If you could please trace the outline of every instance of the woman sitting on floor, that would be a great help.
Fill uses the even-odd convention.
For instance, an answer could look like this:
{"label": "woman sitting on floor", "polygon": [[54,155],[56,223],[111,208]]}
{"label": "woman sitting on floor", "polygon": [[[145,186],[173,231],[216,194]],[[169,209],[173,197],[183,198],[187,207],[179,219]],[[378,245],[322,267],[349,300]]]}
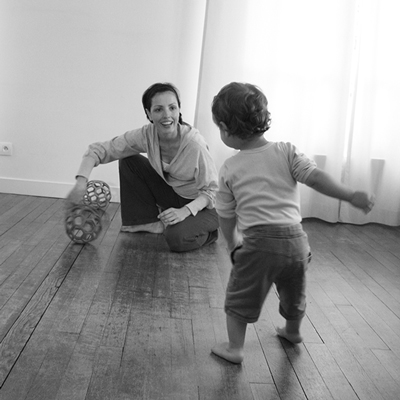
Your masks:
{"label": "woman sitting on floor", "polygon": [[[143,107],[150,123],[141,128],[129,131],[108,141],[91,144],[84,155],[76,177],[76,184],[66,199],[74,205],[80,202],[86,190],[86,185],[93,167],[119,159],[120,190],[122,225],[121,232],[140,232],[163,233],[170,249],[177,252],[190,251],[212,243],[218,238],[218,219],[214,206],[215,195],[217,188],[217,171],[205,141],[197,129],[182,121],[179,95],[177,89],[169,83],[156,83],[145,91],[142,98]],[[139,153],[146,153],[146,157]]]}

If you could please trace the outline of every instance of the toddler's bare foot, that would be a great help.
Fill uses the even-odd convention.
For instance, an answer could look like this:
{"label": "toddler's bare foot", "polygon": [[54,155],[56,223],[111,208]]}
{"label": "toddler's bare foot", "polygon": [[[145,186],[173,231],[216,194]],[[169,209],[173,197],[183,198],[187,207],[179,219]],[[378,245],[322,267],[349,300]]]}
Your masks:
{"label": "toddler's bare foot", "polygon": [[302,336],[298,333],[288,333],[285,326],[282,328],[276,328],[276,331],[279,336],[284,338],[294,344],[301,343],[303,340]]}
{"label": "toddler's bare foot", "polygon": [[231,349],[228,342],[223,342],[225,343],[218,344],[214,346],[211,350],[213,353],[222,358],[232,363],[239,364],[243,361],[244,357],[243,349]]}

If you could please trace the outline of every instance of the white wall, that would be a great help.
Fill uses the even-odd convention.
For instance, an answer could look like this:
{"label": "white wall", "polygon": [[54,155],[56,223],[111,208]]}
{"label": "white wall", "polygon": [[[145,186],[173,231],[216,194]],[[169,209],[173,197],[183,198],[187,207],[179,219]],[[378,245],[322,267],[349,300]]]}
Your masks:
{"label": "white wall", "polygon": [[[142,92],[154,82],[168,81],[174,83],[181,92],[183,118],[191,124],[194,120],[206,0],[4,0],[0,0],[0,142],[13,142],[13,156],[0,156],[0,192],[59,197],[64,197],[72,187],[82,155],[91,142],[105,140],[147,123],[141,103]],[[117,162],[95,168],[91,178],[104,180],[112,187],[114,200],[119,201]]]}

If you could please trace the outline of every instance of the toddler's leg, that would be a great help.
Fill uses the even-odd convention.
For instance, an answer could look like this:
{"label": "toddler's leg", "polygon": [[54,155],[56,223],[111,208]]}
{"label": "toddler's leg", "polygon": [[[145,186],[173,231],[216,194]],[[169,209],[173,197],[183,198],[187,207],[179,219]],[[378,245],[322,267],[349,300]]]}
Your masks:
{"label": "toddler's leg", "polygon": [[215,354],[224,359],[230,362],[238,364],[242,362],[244,357],[244,346],[245,336],[247,324],[237,320],[227,314],[227,326],[229,342],[225,342],[216,345],[210,350]]}
{"label": "toddler's leg", "polygon": [[286,323],[285,327],[280,328],[276,328],[277,334],[282,337],[295,344],[300,343],[304,340],[303,339],[300,333],[300,327],[302,320],[303,319],[298,319],[300,320],[287,320]]}

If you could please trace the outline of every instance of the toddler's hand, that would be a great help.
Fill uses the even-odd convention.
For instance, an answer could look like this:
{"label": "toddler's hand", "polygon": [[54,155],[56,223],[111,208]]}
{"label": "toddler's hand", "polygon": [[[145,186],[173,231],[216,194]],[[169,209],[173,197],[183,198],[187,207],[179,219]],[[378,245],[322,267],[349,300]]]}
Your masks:
{"label": "toddler's hand", "polygon": [[228,243],[227,244],[227,248],[228,254],[231,254],[233,250],[234,250],[238,247],[242,246],[243,242],[243,236],[239,233],[237,233],[232,242]]}
{"label": "toddler's hand", "polygon": [[366,192],[356,191],[353,196],[350,203],[354,206],[363,210],[366,214],[370,212],[372,209],[375,203],[375,197],[374,195],[370,195]]}

